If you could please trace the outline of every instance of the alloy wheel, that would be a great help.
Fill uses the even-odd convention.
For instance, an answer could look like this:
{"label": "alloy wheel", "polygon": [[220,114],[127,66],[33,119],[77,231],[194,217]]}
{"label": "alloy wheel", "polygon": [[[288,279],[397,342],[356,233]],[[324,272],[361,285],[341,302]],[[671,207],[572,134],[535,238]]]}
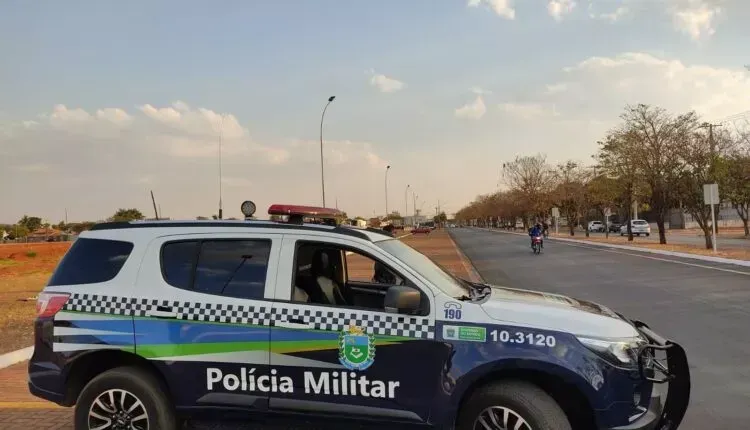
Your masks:
{"label": "alloy wheel", "polygon": [[113,389],[105,391],[101,394],[92,402],[88,415],[88,430],[150,430],[150,422],[148,414],[144,404],[138,397],[128,391],[120,389]]}
{"label": "alloy wheel", "polygon": [[532,428],[521,415],[509,408],[501,406],[491,406],[482,411],[474,422],[473,430],[533,430]]}

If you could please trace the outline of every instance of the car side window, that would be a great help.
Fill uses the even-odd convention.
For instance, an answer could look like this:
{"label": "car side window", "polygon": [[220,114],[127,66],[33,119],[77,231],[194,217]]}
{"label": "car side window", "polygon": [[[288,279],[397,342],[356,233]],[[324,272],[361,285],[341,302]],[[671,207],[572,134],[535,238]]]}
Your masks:
{"label": "car side window", "polygon": [[375,283],[387,285],[403,285],[404,281],[402,278],[395,274],[393,270],[369,257],[353,251],[348,251],[345,253],[347,270],[346,279],[349,281],[365,283]]}
{"label": "car side window", "polygon": [[248,299],[263,299],[271,245],[271,240],[206,240],[204,241],[185,241],[166,243],[162,249],[162,267],[165,280],[172,286],[201,293]]}
{"label": "car side window", "polygon": [[386,290],[391,286],[408,284],[405,279],[391,268],[356,250],[327,243],[304,242],[298,244],[295,254],[295,271],[292,295],[292,302],[296,302],[384,311]]}

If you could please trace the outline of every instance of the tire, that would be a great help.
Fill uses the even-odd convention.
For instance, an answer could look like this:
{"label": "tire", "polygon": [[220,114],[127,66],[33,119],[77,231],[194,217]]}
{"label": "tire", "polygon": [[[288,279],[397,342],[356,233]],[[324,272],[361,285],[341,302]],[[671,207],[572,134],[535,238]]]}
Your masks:
{"label": "tire", "polygon": [[[573,430],[566,415],[557,403],[545,392],[533,384],[520,381],[509,381],[500,383],[494,383],[481,388],[470,397],[459,412],[459,418],[457,422],[457,430],[475,430],[475,424],[486,410],[493,407],[507,409],[523,419],[528,425],[519,427],[519,430]],[[510,422],[508,428],[513,428],[515,420]],[[498,418],[502,420],[502,411]],[[477,424],[476,429],[482,428]]]}
{"label": "tire", "polygon": [[[116,403],[119,403],[122,393],[126,391],[126,405],[131,405],[136,402],[132,399],[140,401],[147,416],[148,430],[178,430],[178,421],[174,407],[164,392],[164,389],[156,378],[147,372],[137,367],[119,367],[100,374],[91,380],[83,389],[79,396],[75,407],[74,420],[76,430],[89,430],[89,412],[96,400],[110,390],[118,390],[115,394]],[[102,415],[104,411],[98,405],[94,409]],[[138,408],[132,414],[141,415]],[[143,424],[143,419],[138,423]]]}

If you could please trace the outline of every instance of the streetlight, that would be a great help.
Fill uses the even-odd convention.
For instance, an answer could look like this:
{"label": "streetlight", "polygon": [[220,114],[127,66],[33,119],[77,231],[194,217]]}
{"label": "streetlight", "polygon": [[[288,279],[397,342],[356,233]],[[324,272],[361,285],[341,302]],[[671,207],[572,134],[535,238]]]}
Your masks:
{"label": "streetlight", "polygon": [[389,171],[391,166],[389,164],[386,168],[385,177],[385,214],[386,218],[389,214],[388,209],[388,184],[387,180]]}
{"label": "streetlight", "polygon": [[[220,129],[218,147],[218,157],[219,191],[219,202],[218,219],[223,219],[222,196],[222,148],[223,132],[224,116],[225,115],[221,114],[220,119]],[[158,214],[157,217],[158,220]]]}
{"label": "streetlight", "polygon": [[408,215],[408,193],[410,186],[411,185],[407,185],[405,192],[405,206],[404,217],[407,217]]}
{"label": "streetlight", "polygon": [[330,96],[327,103],[324,108],[321,116],[320,131],[320,148],[321,170],[321,179],[322,193],[323,207],[325,207],[325,194],[324,177],[323,154],[323,126],[324,116],[327,108],[330,104],[335,98],[335,96]]}

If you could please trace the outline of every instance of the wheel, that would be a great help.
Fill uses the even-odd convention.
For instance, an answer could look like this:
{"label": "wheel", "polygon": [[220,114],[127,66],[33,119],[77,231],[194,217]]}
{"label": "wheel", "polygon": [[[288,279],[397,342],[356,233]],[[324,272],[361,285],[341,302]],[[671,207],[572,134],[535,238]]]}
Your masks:
{"label": "wheel", "polygon": [[178,422],[174,408],[158,381],[150,374],[136,367],[120,367],[105,372],[95,377],[84,387],[77,400],[74,416],[75,430],[92,430],[96,429],[109,430],[178,430]]}
{"label": "wheel", "polygon": [[650,236],[650,233],[648,233],[644,234],[648,237]]}
{"label": "wheel", "polygon": [[512,381],[487,385],[476,391],[459,412],[458,430],[502,430],[506,429],[525,430],[573,430],[563,410],[546,392],[531,384],[519,381]]}

